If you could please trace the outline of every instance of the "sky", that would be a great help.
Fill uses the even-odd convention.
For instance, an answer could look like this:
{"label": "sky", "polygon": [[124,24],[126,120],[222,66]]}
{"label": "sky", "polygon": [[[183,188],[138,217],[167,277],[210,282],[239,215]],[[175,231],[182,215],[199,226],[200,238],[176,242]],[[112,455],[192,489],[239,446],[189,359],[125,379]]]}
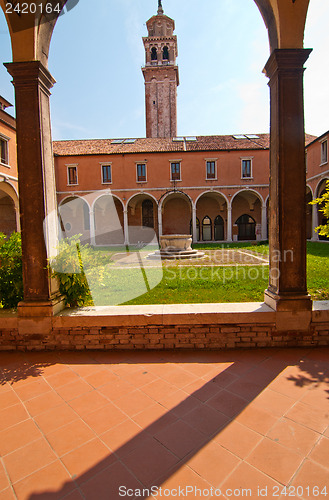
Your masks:
{"label": "sky", "polygon": [[[146,21],[157,12],[157,0],[79,0],[78,4],[58,20],[52,39],[49,58],[49,70],[57,82],[52,90],[51,103],[52,132],[54,140],[100,138],[145,137],[144,79],[141,71],[145,58],[142,36],[147,36]],[[180,82],[177,101],[178,123],[178,135],[207,135],[269,132],[269,88],[262,70],[269,56],[267,31],[256,4],[251,0],[163,0],[164,13],[175,20],[178,42],[178,63]],[[314,49],[306,64],[304,93],[305,97],[305,127],[308,134],[320,135],[329,129],[329,102],[326,84],[329,80],[328,50],[329,46],[329,2],[322,0],[311,0],[308,14],[304,47]],[[12,57],[8,31],[2,11],[0,17],[0,46],[1,62],[10,62]],[[1,64],[0,69],[0,94],[14,104],[14,93],[10,76]]]}

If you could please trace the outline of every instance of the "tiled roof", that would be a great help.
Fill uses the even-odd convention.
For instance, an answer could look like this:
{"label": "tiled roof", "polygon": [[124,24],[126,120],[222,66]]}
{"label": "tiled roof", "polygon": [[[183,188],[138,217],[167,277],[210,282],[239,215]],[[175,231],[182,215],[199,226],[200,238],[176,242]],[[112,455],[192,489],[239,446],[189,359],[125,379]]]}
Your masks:
{"label": "tiled roof", "polygon": [[[54,141],[53,146],[54,154],[58,156],[100,155],[115,154],[166,152],[203,151],[255,150],[269,149],[269,134],[257,134],[257,138],[248,138],[246,137],[238,139],[231,135],[211,136],[199,136],[194,140],[183,140],[179,141],[168,138],[139,138],[131,143],[117,143],[113,144],[113,139],[99,139],[83,140],[61,141]],[[315,139],[315,136],[306,135],[306,144]]]}

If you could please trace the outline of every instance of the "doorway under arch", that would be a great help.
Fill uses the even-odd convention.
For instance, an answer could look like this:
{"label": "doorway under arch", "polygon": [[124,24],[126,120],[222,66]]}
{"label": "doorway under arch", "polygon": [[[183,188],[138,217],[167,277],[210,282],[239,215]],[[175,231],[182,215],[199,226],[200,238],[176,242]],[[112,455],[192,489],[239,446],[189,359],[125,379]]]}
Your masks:
{"label": "doorway under arch", "polygon": [[255,219],[248,214],[243,214],[236,220],[235,224],[237,225],[238,229],[238,240],[240,241],[251,240],[256,240],[256,223]]}

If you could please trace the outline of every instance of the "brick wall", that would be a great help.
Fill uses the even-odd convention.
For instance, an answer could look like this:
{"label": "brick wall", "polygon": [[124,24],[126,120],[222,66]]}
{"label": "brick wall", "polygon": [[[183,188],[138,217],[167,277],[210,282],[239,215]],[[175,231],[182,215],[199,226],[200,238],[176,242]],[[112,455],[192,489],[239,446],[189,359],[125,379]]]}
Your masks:
{"label": "brick wall", "polygon": [[290,331],[281,332],[275,331],[275,323],[229,324],[196,324],[154,325],[117,327],[103,326],[89,326],[83,327],[69,326],[70,321],[68,316],[68,327],[55,327],[47,334],[20,334],[17,327],[0,328],[0,350],[57,350],[114,349],[171,349],[175,348],[184,349],[221,349],[267,347],[320,346],[329,345],[329,323],[313,322],[308,332]]}

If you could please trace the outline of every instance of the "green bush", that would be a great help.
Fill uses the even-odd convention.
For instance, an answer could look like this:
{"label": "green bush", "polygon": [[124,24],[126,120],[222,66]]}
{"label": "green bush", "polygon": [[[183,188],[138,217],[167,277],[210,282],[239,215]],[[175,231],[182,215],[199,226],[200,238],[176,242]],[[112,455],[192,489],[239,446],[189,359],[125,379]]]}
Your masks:
{"label": "green bush", "polygon": [[17,308],[18,303],[23,299],[22,261],[21,238],[20,233],[12,233],[9,238],[4,234],[0,232],[0,307],[7,308]]}
{"label": "green bush", "polygon": [[89,284],[92,289],[93,284],[101,285],[104,277],[105,267],[110,261],[109,255],[95,250],[87,244],[83,245],[80,244],[79,235],[62,240],[59,245],[57,256],[51,260],[50,264],[52,276],[57,277],[59,281],[60,289],[60,293],[64,296],[66,305],[72,307],[93,305],[93,300],[90,291]]}

